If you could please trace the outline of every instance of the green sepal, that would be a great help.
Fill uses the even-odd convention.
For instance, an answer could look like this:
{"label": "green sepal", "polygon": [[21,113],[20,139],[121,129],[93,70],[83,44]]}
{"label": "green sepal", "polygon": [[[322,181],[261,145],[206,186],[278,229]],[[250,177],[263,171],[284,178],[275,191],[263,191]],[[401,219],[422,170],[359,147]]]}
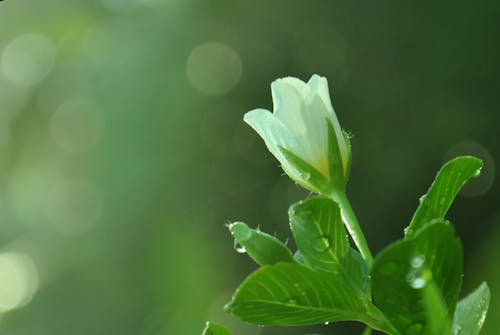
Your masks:
{"label": "green sepal", "polygon": [[289,150],[283,147],[279,147],[281,151],[287,160],[294,169],[299,172],[301,178],[295,180],[298,184],[307,189],[314,192],[322,194],[329,194],[333,189],[330,180],[315,168],[304,160]]}
{"label": "green sepal", "polygon": [[237,244],[244,248],[247,254],[259,265],[271,265],[280,262],[296,262],[290,250],[281,242],[276,238],[257,229],[253,229],[249,227],[244,223],[240,222],[236,222],[228,225],[228,227]]}
{"label": "green sepal", "polygon": [[327,124],[328,144],[328,155],[329,171],[330,181],[337,191],[343,191],[345,190],[347,178],[345,177],[348,175],[347,171],[344,171],[344,166],[342,160],[341,153],[339,147],[338,139],[333,126],[329,119],[325,119]]}
{"label": "green sepal", "polygon": [[346,184],[349,181],[351,168],[352,162],[352,148],[351,143],[350,136],[347,132],[343,130],[343,134],[346,145],[347,153],[347,167],[345,171],[344,170],[345,180]]}

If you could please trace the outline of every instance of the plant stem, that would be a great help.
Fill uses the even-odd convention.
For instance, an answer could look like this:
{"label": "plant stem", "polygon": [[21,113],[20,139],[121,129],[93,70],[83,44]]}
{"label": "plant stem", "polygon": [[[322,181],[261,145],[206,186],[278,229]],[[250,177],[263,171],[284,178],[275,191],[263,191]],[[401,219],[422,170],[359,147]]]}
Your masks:
{"label": "plant stem", "polygon": [[332,199],[339,204],[344,223],[356,246],[367,264],[368,268],[370,268],[373,262],[373,257],[370,250],[368,246],[364,235],[359,224],[357,219],[347,198],[344,192],[340,192],[334,191],[331,195]]}
{"label": "plant stem", "polygon": [[362,334],[363,335],[371,335],[372,333],[372,328],[368,327],[366,327]]}

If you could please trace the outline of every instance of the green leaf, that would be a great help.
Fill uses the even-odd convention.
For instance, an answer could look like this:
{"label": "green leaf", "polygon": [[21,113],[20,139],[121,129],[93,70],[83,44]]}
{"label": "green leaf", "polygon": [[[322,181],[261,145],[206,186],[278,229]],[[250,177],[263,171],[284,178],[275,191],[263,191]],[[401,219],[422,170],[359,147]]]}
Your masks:
{"label": "green leaf", "polygon": [[431,279],[422,290],[423,302],[426,314],[428,329],[428,335],[451,335],[451,323],[449,317],[447,308],[440,291],[433,281]]}
{"label": "green leaf", "polygon": [[316,270],[321,270],[338,274],[338,280],[345,281],[347,286],[351,287],[351,291],[365,298],[368,293],[368,273],[366,265],[358,252],[351,248],[338,204],[330,199],[322,197],[315,197],[292,205],[289,210],[290,224],[295,240],[304,260],[305,264]]}
{"label": "green leaf", "polygon": [[202,335],[232,335],[232,333],[222,325],[212,322],[207,322],[204,330]]}
{"label": "green leaf", "polygon": [[479,332],[484,322],[488,309],[490,300],[490,292],[486,283],[482,283],[477,289],[458,303],[454,317],[453,325],[454,335],[477,335]]}
{"label": "green leaf", "polygon": [[291,252],[284,244],[274,237],[258,230],[249,228],[247,225],[241,222],[236,222],[228,225],[230,231],[234,238],[236,243],[240,245],[257,264],[262,265],[271,265],[280,262],[296,262]]}
{"label": "green leaf", "polygon": [[444,218],[453,201],[460,190],[469,179],[479,176],[482,165],[482,161],[476,157],[468,156],[462,156],[449,161],[441,168],[426,195],[422,196],[418,207],[412,219],[410,224],[405,230],[405,234],[407,238],[412,236],[415,232],[433,219]]}
{"label": "green leaf", "polygon": [[260,325],[300,326],[327,322],[349,320],[366,320],[367,308],[366,303],[351,294],[350,287],[344,282],[338,280],[338,276],[332,273],[320,271],[316,272],[298,263],[279,263],[275,265],[262,267],[249,276],[241,285],[236,292],[232,300],[224,309],[230,313],[245,321]]}
{"label": "green leaf", "polygon": [[451,226],[445,220],[437,220],[430,223],[417,232],[409,239],[396,242],[386,248],[375,258],[371,273],[372,283],[372,294],[375,304],[387,317],[397,330],[406,335],[419,334],[424,330],[428,329],[426,313],[422,300],[421,290],[429,280],[433,281],[438,289],[442,292],[445,305],[450,314],[454,312],[462,280],[462,247]]}

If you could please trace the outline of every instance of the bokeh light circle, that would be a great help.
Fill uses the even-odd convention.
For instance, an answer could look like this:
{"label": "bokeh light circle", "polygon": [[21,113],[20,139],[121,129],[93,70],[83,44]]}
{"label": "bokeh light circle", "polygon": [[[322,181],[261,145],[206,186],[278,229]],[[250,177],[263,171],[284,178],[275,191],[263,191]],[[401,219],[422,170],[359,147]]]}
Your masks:
{"label": "bokeh light circle", "polygon": [[192,50],[188,58],[186,72],[188,80],[200,93],[208,95],[213,95],[226,93],[232,89],[240,80],[242,73],[242,62],[239,54],[232,48],[228,45],[216,42],[210,42],[199,45]]}
{"label": "bokeh light circle", "polygon": [[79,152],[87,150],[97,144],[104,130],[105,124],[104,116],[101,110],[91,101],[83,99],[75,99],[67,102],[61,105],[52,116],[50,124],[50,129],[52,140],[64,149],[70,152]]}
{"label": "bokeh light circle", "polygon": [[0,256],[0,312],[5,312],[26,305],[32,298],[38,287],[38,273],[35,264],[31,258],[25,254],[14,252],[2,252]]}
{"label": "bokeh light circle", "polygon": [[103,201],[101,193],[95,184],[89,181],[82,179],[71,179],[58,182],[52,186],[48,193],[46,201],[46,208],[48,219],[57,232],[69,235],[78,235],[89,231],[97,222],[101,217],[103,206]]}
{"label": "bokeh light circle", "polygon": [[56,49],[53,43],[44,35],[36,33],[31,33],[19,36],[7,45],[3,52],[1,60],[1,68],[6,77],[16,85],[24,87],[29,87],[38,83],[46,77],[52,69],[56,58]]}

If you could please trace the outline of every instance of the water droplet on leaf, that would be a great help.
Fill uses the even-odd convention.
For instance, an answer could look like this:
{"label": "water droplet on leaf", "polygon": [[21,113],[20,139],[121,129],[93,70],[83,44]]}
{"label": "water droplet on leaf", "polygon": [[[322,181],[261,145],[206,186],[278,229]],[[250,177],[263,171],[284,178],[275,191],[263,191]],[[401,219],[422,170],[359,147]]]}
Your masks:
{"label": "water droplet on leaf", "polygon": [[234,248],[237,251],[235,252],[242,253],[246,253],[246,248],[235,241]]}
{"label": "water droplet on leaf", "polygon": [[421,268],[424,262],[425,258],[425,256],[421,255],[413,258],[410,263],[412,267],[412,268],[416,269]]}
{"label": "water droplet on leaf", "polygon": [[425,279],[421,277],[417,277],[410,282],[410,286],[415,289],[422,289],[426,284],[427,283]]}
{"label": "water droplet on leaf", "polygon": [[301,173],[300,175],[302,179],[307,180],[309,180],[311,177],[310,173]]}

